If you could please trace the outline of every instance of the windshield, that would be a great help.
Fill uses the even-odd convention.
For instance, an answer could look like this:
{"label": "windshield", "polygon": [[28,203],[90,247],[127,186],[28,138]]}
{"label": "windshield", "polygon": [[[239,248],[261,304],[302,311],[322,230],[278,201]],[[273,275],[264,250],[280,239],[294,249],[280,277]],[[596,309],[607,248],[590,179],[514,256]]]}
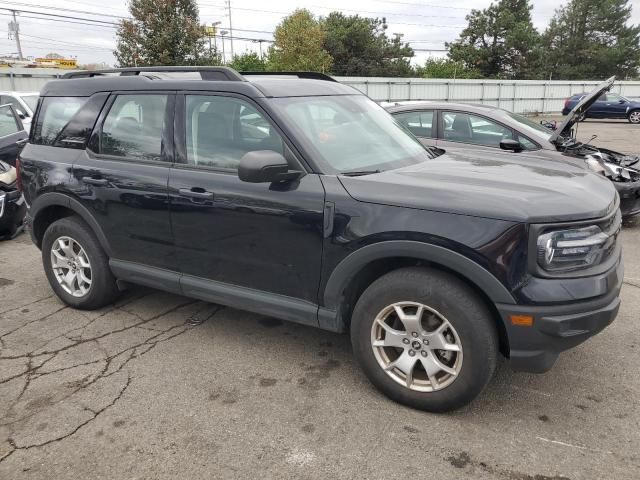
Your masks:
{"label": "windshield", "polygon": [[423,146],[381,107],[363,95],[342,96],[289,97],[272,99],[273,104],[290,128],[298,133],[298,136],[326,173],[336,173],[360,171],[388,170],[422,162],[434,157]]}
{"label": "windshield", "polygon": [[37,95],[21,95],[22,100],[25,102],[29,109],[33,112],[35,112],[39,96]]}

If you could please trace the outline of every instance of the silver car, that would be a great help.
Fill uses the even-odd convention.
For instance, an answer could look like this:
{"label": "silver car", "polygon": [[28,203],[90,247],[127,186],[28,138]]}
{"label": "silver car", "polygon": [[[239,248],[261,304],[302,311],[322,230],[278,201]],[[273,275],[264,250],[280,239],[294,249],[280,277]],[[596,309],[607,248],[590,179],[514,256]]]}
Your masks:
{"label": "silver car", "polygon": [[612,77],[600,85],[576,105],[559,127],[554,130],[535,122],[524,116],[502,109],[486,105],[431,101],[400,103],[385,107],[403,126],[414,134],[424,145],[451,151],[462,149],[491,151],[502,160],[517,155],[520,161],[525,156],[533,162],[540,158],[552,159],[574,163],[606,176],[613,181],[620,195],[622,216],[627,217],[640,213],[640,158],[582,143],[575,138],[574,126],[598,97],[612,87],[616,78]]}

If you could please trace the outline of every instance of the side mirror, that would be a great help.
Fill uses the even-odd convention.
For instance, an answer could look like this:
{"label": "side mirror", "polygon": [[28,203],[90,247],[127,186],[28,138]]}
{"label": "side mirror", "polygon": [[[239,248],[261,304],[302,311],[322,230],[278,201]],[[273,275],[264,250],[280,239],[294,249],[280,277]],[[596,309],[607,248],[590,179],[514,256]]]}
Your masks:
{"label": "side mirror", "polygon": [[25,113],[20,110],[17,110],[16,112],[21,120],[23,120],[28,116]]}
{"label": "side mirror", "polygon": [[287,162],[283,155],[277,152],[270,150],[261,150],[247,152],[241,159],[238,169],[238,176],[241,181],[252,183],[270,183],[294,179],[299,176],[299,172],[289,172],[289,167]]}
{"label": "side mirror", "polygon": [[516,140],[510,139],[503,139],[500,143],[500,148],[504,150],[514,151],[515,152],[519,152],[523,150],[523,148],[521,144]]}
{"label": "side mirror", "polygon": [[617,102],[620,104],[624,104],[627,102],[623,99],[621,99]]}

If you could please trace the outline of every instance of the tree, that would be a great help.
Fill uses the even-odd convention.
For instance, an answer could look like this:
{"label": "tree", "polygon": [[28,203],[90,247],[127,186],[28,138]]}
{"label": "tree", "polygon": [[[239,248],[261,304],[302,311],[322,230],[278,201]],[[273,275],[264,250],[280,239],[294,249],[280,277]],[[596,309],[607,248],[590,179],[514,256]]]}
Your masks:
{"label": "tree", "polygon": [[233,59],[228,65],[238,71],[254,71],[261,72],[266,70],[267,62],[256,53],[254,52],[246,52],[240,55],[234,55]]}
{"label": "tree", "polygon": [[387,26],[384,19],[361,17],[357,15],[347,16],[339,12],[332,12],[326,18],[322,19],[322,26],[326,33],[324,47],[332,57],[334,61],[332,72],[336,75],[385,76],[410,76],[412,69],[408,60],[414,56],[414,50],[406,43],[402,42],[401,37],[397,35],[390,39],[385,33]]}
{"label": "tree", "polygon": [[537,69],[541,52],[539,48],[540,38],[531,21],[531,6],[528,0],[499,0],[483,10],[472,10],[466,18],[469,24],[462,32],[458,40],[447,44],[449,59],[461,62],[468,68],[477,68],[484,77],[503,78],[530,78],[539,75]]}
{"label": "tree", "polygon": [[131,0],[130,11],[132,18],[121,20],[117,33],[117,46],[114,54],[120,66],[189,65],[216,63],[210,56],[205,46],[203,27],[199,24],[198,9],[195,0]]}
{"label": "tree", "polygon": [[612,75],[622,78],[635,77],[640,66],[640,26],[629,24],[631,16],[631,6],[629,0],[571,0],[567,5],[557,10],[543,37],[543,45],[551,53],[546,58],[546,66],[547,76],[552,75],[556,78],[569,79],[602,79]]}
{"label": "tree", "polygon": [[427,78],[452,78],[473,79],[482,78],[481,72],[475,68],[468,68],[461,62],[456,62],[450,59],[440,58],[430,58],[425,62],[424,66],[419,66],[415,68],[415,74],[420,77]]}
{"label": "tree", "polygon": [[324,72],[330,70],[332,59],[328,52],[323,48],[325,34],[318,20],[306,9],[298,9],[284,19],[276,28],[274,34],[274,44],[269,48],[268,71],[317,71]]}

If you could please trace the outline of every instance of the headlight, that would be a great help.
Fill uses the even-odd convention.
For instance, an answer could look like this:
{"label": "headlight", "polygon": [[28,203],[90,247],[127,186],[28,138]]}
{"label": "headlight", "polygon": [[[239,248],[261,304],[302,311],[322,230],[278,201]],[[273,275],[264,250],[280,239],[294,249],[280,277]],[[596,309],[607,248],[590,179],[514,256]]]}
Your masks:
{"label": "headlight", "polygon": [[582,228],[552,231],[539,236],[537,242],[538,263],[544,270],[553,272],[558,271],[567,271],[590,267],[601,262],[615,238],[608,235],[602,231],[600,227],[594,225]]}

